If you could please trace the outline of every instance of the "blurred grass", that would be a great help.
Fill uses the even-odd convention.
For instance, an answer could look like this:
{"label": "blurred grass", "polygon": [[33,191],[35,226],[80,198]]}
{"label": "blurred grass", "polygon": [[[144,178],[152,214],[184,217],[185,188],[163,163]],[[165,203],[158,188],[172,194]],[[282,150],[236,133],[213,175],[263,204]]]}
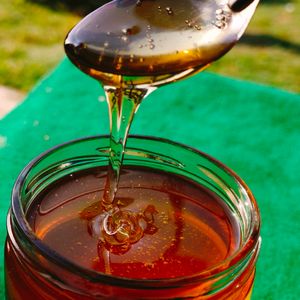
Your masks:
{"label": "blurred grass", "polygon": [[256,12],[244,36],[240,41],[228,54],[211,66],[210,71],[212,71],[234,77],[258,82],[300,93],[300,87],[300,0],[288,1],[283,1],[261,0]]}
{"label": "blurred grass", "polygon": [[68,31],[80,18],[62,9],[55,11],[45,6],[32,3],[25,0],[0,0],[0,7],[0,85],[6,85],[26,91],[33,87],[33,85],[63,57],[63,41],[65,36]]}
{"label": "blurred grass", "polygon": [[[63,1],[55,1],[61,4],[50,7],[45,5],[42,1],[10,0],[0,0],[0,85],[6,85],[26,91],[30,90],[41,77],[58,63],[63,56],[63,41],[68,30],[81,19],[78,14],[71,11],[62,5]],[[245,36],[228,54],[209,68],[210,71],[238,78],[259,82],[300,93],[300,82],[299,78],[300,68],[300,0],[283,1],[262,0]]]}

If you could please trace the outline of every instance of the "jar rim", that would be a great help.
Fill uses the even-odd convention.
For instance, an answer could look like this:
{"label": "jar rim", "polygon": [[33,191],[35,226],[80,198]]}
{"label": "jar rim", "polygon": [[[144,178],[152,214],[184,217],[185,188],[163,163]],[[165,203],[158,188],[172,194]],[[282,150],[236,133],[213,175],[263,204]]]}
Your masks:
{"label": "jar rim", "polygon": [[22,207],[20,192],[27,176],[32,168],[41,161],[44,157],[65,146],[94,139],[109,139],[108,135],[100,135],[75,139],[55,146],[44,152],[29,162],[21,172],[14,185],[12,194],[11,213],[16,225],[27,242],[43,256],[47,259],[75,273],[80,276],[92,281],[112,285],[146,289],[154,288],[161,288],[180,285],[183,283],[190,284],[207,280],[218,276],[218,274],[222,274],[227,270],[239,265],[241,261],[247,258],[258,246],[259,242],[261,221],[258,206],[252,193],[244,181],[233,171],[218,160],[203,152],[182,143],[175,142],[168,139],[150,136],[134,135],[130,135],[129,139],[147,140],[166,143],[195,153],[208,160],[218,167],[222,169],[237,181],[246,192],[254,208],[255,222],[251,224],[251,229],[248,235],[238,249],[224,260],[210,268],[192,275],[174,278],[150,279],[136,279],[110,275],[91,270],[81,266],[64,257],[42,242],[35,234],[27,221]]}

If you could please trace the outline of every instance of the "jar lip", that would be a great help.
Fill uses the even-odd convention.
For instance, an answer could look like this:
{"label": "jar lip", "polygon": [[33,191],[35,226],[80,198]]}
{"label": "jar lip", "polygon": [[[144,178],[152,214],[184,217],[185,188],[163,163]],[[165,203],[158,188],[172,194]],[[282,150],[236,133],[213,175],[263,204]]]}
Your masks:
{"label": "jar lip", "polygon": [[256,222],[252,224],[249,234],[238,250],[236,251],[225,260],[211,268],[195,274],[187,276],[174,278],[150,279],[138,279],[115,276],[90,270],[79,265],[69,260],[58,253],[50,247],[44,244],[34,233],[26,219],[20,200],[20,191],[28,174],[34,165],[35,165],[47,155],[62,147],[77,143],[95,139],[108,139],[109,135],[100,135],[74,139],[55,146],[44,152],[29,162],[21,172],[18,177],[13,188],[11,208],[15,223],[26,240],[32,246],[43,256],[47,259],[73,272],[94,282],[98,282],[121,286],[149,289],[153,287],[157,288],[161,288],[173,286],[177,286],[183,283],[191,283],[208,280],[215,277],[238,264],[257,248],[259,241],[261,221],[258,206],[252,193],[246,184],[236,173],[219,161],[207,154],[185,144],[172,141],[168,139],[150,136],[134,135],[129,135],[129,139],[148,140],[170,144],[193,152],[207,159],[227,172],[230,176],[234,177],[245,190],[253,206],[256,218]]}

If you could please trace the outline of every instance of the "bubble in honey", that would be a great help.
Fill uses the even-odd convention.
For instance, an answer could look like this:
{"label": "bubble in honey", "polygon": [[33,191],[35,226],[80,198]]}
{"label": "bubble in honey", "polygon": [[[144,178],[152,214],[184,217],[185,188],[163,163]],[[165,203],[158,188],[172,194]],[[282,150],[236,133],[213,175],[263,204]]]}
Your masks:
{"label": "bubble in honey", "polygon": [[168,14],[169,15],[173,15],[174,13],[171,7],[167,7],[165,8]]}

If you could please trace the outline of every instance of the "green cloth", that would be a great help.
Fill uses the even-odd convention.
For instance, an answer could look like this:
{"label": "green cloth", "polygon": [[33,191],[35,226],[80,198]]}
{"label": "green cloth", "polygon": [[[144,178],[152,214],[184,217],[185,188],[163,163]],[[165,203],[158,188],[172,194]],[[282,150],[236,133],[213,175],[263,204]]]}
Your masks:
{"label": "green cloth", "polygon": [[[300,96],[272,88],[227,78],[205,72],[189,79],[160,88],[142,103],[130,133],[164,137],[193,146],[217,158],[234,170],[245,180],[256,196],[262,215],[262,247],[258,263],[253,299],[279,299],[300,299],[300,267],[299,226],[300,212]],[[13,184],[18,174],[27,162],[48,148],[71,139],[92,135],[108,133],[108,113],[102,90],[98,83],[77,70],[70,62],[64,60],[55,71],[42,81],[28,96],[25,102],[0,121],[0,231],[1,243],[4,244],[6,232],[5,220]],[[3,296],[3,280],[1,279],[1,300]]]}

